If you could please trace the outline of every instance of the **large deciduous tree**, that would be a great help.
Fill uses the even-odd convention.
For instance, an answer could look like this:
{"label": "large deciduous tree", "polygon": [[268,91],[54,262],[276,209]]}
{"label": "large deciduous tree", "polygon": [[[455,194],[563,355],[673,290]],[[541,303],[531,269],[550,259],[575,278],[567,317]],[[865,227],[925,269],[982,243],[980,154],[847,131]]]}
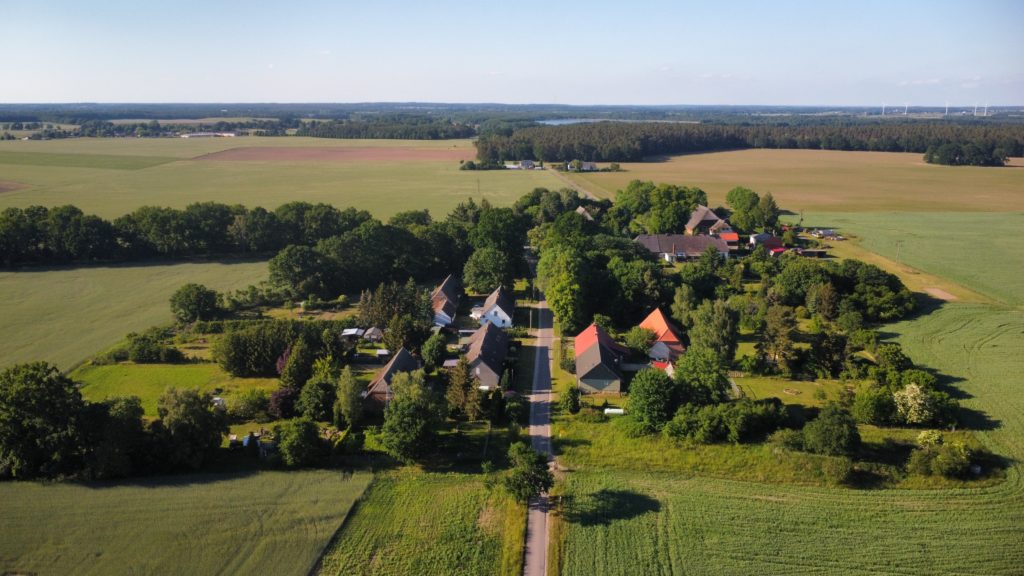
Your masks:
{"label": "large deciduous tree", "polygon": [[737,321],[737,313],[729,307],[724,300],[716,300],[713,302],[705,301],[691,314],[692,325],[689,332],[691,346],[709,349],[719,355],[725,365],[730,365],[736,352],[738,334]]}
{"label": "large deciduous tree", "polygon": [[75,472],[80,466],[83,447],[80,417],[85,404],[74,382],[59,372],[57,368],[43,361],[12,366],[0,373],[0,477],[23,479],[38,477],[52,477]]}
{"label": "large deciduous tree", "polygon": [[171,309],[177,320],[182,323],[189,323],[199,320],[208,320],[214,318],[220,313],[219,296],[217,292],[202,285],[194,283],[190,283],[182,286],[173,294],[170,300]]}
{"label": "large deciduous tree", "polygon": [[677,405],[675,387],[671,378],[661,370],[653,369],[644,369],[637,373],[630,384],[629,393],[629,411],[645,431],[659,431],[671,417]]}

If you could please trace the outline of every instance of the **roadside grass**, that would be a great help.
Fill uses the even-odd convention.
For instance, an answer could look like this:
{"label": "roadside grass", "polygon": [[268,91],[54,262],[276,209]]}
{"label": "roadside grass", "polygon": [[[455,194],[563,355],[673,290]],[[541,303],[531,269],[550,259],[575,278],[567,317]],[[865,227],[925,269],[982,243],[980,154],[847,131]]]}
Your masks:
{"label": "roadside grass", "polygon": [[223,371],[218,365],[210,363],[180,364],[144,364],[120,363],[109,365],[83,365],[71,373],[70,377],[83,383],[81,391],[86,400],[99,401],[109,397],[134,395],[140,397],[146,416],[157,418],[157,401],[166,389],[173,386],[182,389],[197,389],[201,392],[215,394],[225,398],[229,403],[232,396],[246,389],[261,389],[271,393],[279,387],[279,381],[274,378],[234,378]]}
{"label": "roadside grass", "polygon": [[26,574],[202,574],[249,573],[306,575],[371,479],[370,474],[319,470],[303,471],[189,475],[135,479],[131,481],[101,484],[2,482],[0,490],[0,572]]}
{"label": "roadside grass", "polygon": [[[760,193],[771,192],[779,205],[796,213],[803,211],[881,212],[898,211],[980,211],[985,212],[1024,211],[1024,196],[1018,192],[1024,187],[1024,171],[1014,168],[951,167],[925,164],[920,154],[803,150],[771,150],[763,149],[686,155],[652,159],[648,162],[620,164],[624,172],[564,173],[566,177],[601,198],[614,198],[614,193],[636,179],[700,187],[707,192],[712,206],[724,205],[726,192],[737,186],[745,186]],[[1013,159],[1014,166],[1021,165],[1021,159]]]}
{"label": "roadside grass", "polygon": [[168,299],[183,283],[196,282],[218,290],[239,289],[267,278],[266,262],[184,262],[141,265],[96,266],[72,268],[41,268],[0,272],[0,333],[0,367],[26,361],[45,360],[56,364],[61,370],[68,370],[98,351],[105,349],[128,334],[173,321]]}
{"label": "roadside grass", "polygon": [[380,473],[364,496],[357,504],[323,557],[319,574],[369,575],[374,574],[402,575],[439,574],[464,575],[522,573],[522,539],[526,522],[525,507],[516,503],[498,489],[488,492],[481,476],[456,473],[430,473],[411,467]]}
{"label": "roadside grass", "polygon": [[[914,212],[910,213],[829,213],[807,212],[804,225],[834,227],[844,234],[856,234],[856,242],[832,242],[835,255],[862,258],[886,268],[900,276],[911,289],[921,292],[930,287],[944,289],[965,302],[990,302],[994,300],[1015,307],[1024,306],[1024,292],[1020,287],[1024,262],[1024,253],[1020,249],[1024,219],[1024,212],[983,213],[973,212],[941,213]],[[1013,173],[1024,171],[1017,169],[1006,169]],[[1024,182],[1016,190],[1024,189]]]}

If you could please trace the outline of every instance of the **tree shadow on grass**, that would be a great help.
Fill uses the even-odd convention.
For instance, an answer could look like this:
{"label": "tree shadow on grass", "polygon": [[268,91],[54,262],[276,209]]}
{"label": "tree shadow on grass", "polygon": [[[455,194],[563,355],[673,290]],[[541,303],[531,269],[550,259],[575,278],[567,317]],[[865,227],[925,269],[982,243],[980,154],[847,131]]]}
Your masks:
{"label": "tree shadow on grass", "polygon": [[617,520],[627,520],[648,513],[660,511],[660,503],[655,499],[643,494],[627,490],[602,489],[594,493],[577,497],[570,496],[565,517],[567,521],[584,526],[608,525]]}
{"label": "tree shadow on grass", "polygon": [[990,431],[999,428],[1002,424],[1000,420],[994,419],[984,412],[977,410],[961,406],[957,413],[958,419],[962,428],[972,430],[979,430]]}

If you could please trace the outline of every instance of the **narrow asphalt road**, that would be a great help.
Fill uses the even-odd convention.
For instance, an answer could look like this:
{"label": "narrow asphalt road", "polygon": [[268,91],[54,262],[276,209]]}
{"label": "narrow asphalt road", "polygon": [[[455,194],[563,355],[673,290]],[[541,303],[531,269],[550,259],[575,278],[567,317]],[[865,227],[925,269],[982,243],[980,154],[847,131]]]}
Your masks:
{"label": "narrow asphalt road", "polygon": [[[537,307],[538,323],[532,393],[529,397],[530,403],[529,426],[528,430],[533,448],[551,456],[551,406],[552,402],[551,383],[551,345],[553,336],[552,325],[552,316],[545,300],[541,299]],[[547,494],[543,494],[529,502],[524,565],[524,576],[545,576],[547,565],[549,500]]]}

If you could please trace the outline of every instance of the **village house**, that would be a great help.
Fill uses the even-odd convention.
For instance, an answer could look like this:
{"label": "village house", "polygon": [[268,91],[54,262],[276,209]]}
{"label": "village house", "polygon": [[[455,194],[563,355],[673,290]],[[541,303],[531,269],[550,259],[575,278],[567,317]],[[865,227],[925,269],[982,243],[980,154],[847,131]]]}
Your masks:
{"label": "village house", "polygon": [[730,250],[729,246],[725,241],[718,237],[702,235],[692,236],[677,234],[659,234],[655,235],[639,235],[634,240],[662,259],[670,263],[680,261],[699,258],[709,247],[713,247],[724,259],[728,257]]}
{"label": "village house", "polygon": [[431,303],[434,314],[434,324],[443,328],[452,324],[455,318],[458,306],[459,299],[461,292],[461,286],[459,280],[452,275],[448,275],[440,285],[435,290],[431,295]]}
{"label": "village house", "polygon": [[655,339],[648,352],[649,357],[657,367],[663,369],[671,375],[674,362],[682,355],[685,350],[679,329],[669,321],[659,307],[653,311],[640,323],[639,327],[649,330],[655,334]]}
{"label": "village house", "polygon": [[594,217],[582,206],[578,206],[575,211],[576,213],[581,215],[585,220],[592,222],[594,221]]}
{"label": "village house", "polygon": [[382,412],[393,396],[391,385],[394,376],[400,373],[414,371],[420,368],[419,363],[403,346],[394,356],[378,373],[362,394],[364,400],[364,404],[369,411]]}
{"label": "village house", "polygon": [[493,323],[485,323],[470,338],[467,352],[465,356],[473,375],[478,379],[480,390],[493,390],[499,388],[508,348],[508,335]]}
{"label": "village house", "polygon": [[726,220],[722,219],[712,210],[706,206],[698,205],[691,215],[686,225],[686,234],[692,236],[706,234],[714,234],[726,232],[732,232],[731,227]]}
{"label": "village house", "polygon": [[622,374],[621,369],[622,359],[628,351],[618,344],[598,325],[592,324],[574,338],[577,383],[581,391],[589,393],[621,393]]}
{"label": "village house", "polygon": [[780,238],[768,233],[757,233],[759,234],[754,234],[749,237],[749,246],[751,250],[759,246],[764,246],[766,250],[772,251],[772,249],[784,247],[782,240]]}
{"label": "village house", "polygon": [[363,339],[372,342],[380,342],[383,338],[383,330],[379,328],[374,326],[367,329],[366,330],[363,335]]}
{"label": "village house", "polygon": [[502,328],[508,327],[512,325],[515,306],[515,301],[511,292],[500,285],[495,291],[491,293],[482,305],[474,308],[471,312],[471,317],[479,321],[480,325],[493,324]]}

